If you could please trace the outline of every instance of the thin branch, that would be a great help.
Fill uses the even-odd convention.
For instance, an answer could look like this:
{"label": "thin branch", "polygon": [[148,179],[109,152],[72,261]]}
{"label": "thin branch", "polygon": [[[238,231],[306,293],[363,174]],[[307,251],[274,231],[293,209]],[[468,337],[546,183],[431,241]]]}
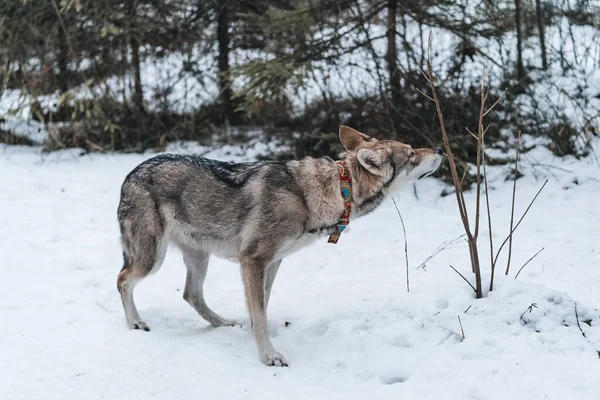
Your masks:
{"label": "thin branch", "polygon": [[474,241],[476,242],[478,238],[480,218],[481,178],[481,144],[483,136],[483,122],[485,103],[487,96],[485,93],[484,83],[485,79],[485,68],[482,66],[482,73],[480,95],[481,99],[480,104],[480,108],[478,124],[477,144],[476,163],[477,170],[476,175],[476,203],[475,226],[473,237]]}
{"label": "thin branch", "polygon": [[562,172],[571,173],[574,171],[558,167],[550,164],[535,162],[534,163],[530,163],[531,166],[536,167],[541,167],[549,169],[555,169],[560,171]]}
{"label": "thin branch", "polygon": [[492,124],[488,124],[488,125],[483,132],[483,137],[485,137],[485,136],[491,125]]}
{"label": "thin branch", "polygon": [[544,247],[542,247],[539,251],[532,256],[519,270],[515,276],[514,279],[518,279],[517,278],[522,270],[524,269],[527,264],[531,261],[546,248]]}
{"label": "thin branch", "polygon": [[516,188],[518,176],[518,162],[520,146],[520,141],[521,131],[519,130],[516,144],[515,165],[513,187],[512,197],[511,214],[510,230],[509,239],[509,250],[506,270],[504,275],[508,275],[509,270],[511,261],[512,249],[513,228],[514,214],[515,201],[516,193]]}
{"label": "thin branch", "polygon": [[408,255],[407,236],[404,221],[396,202],[394,198],[392,196],[392,200],[397,212],[401,222],[404,235],[404,248],[405,252],[406,270],[406,282],[407,292],[410,292],[409,275],[409,262]]}
{"label": "thin branch", "polygon": [[478,139],[477,135],[476,135],[472,132],[470,131],[468,127],[466,129],[468,133],[469,133],[476,139]]}
{"label": "thin branch", "polygon": [[444,145],[449,162],[454,185],[455,187],[455,194],[457,198],[457,202],[459,207],[459,211],[465,232],[470,232],[466,210],[464,203],[461,199],[461,195],[460,194],[462,191],[459,185],[460,181],[459,181],[453,154],[450,145],[448,135],[446,131],[445,125],[439,99],[437,93],[432,70],[430,54],[431,42],[431,32],[428,39],[427,74],[427,76],[421,68],[422,75],[424,75],[432,90],[432,96],[435,102],[436,108],[444,143]]}
{"label": "thin branch", "polygon": [[[489,292],[493,290],[494,277],[495,273],[495,266],[493,260],[493,253],[494,255],[493,245],[492,224],[490,207],[489,200],[489,192],[487,176],[485,156],[485,145],[484,138],[482,138],[482,160],[484,176],[484,187],[485,191],[486,207],[488,223],[489,236],[490,254],[490,260],[491,272]],[[485,136],[485,130],[484,133]]]}
{"label": "thin branch", "polygon": [[468,170],[468,166],[464,169],[463,175],[460,181],[461,188],[462,188],[464,180],[467,174]]}
{"label": "thin branch", "polygon": [[432,101],[436,102],[435,101],[433,98],[426,94],[422,91],[420,89],[416,88],[417,92],[418,92],[425,97],[431,101]]}
{"label": "thin branch", "polygon": [[[495,108],[495,107],[505,95],[507,91],[507,89],[505,89],[494,104],[486,111],[484,112],[483,116],[485,116]],[[487,95],[485,97],[487,100]],[[489,95],[489,92],[488,93]]]}
{"label": "thin branch", "polygon": [[450,268],[451,268],[466,282],[467,282],[470,287],[477,293],[477,291],[475,287],[457,270],[451,265],[450,264]]}
{"label": "thin branch", "polygon": [[465,335],[464,331],[460,317],[460,315],[457,315],[457,316],[461,330],[461,332],[463,340],[465,339]]}
{"label": "thin branch", "polygon": [[[579,317],[577,309],[577,305],[575,301],[574,306],[575,313],[577,325],[583,337],[587,339],[587,337],[585,333],[582,329],[580,324]],[[600,353],[599,354],[600,356]]]}
{"label": "thin branch", "polygon": [[463,234],[450,241],[444,242],[435,249],[432,253],[432,254],[427,257],[416,269],[419,269],[425,267],[426,263],[428,262],[438,254],[450,246],[450,245],[464,237],[467,234]]}
{"label": "thin branch", "polygon": [[[548,182],[548,178],[544,183],[538,191],[519,220],[510,234],[511,234],[516,231],[516,230],[522,221],[537,198],[545,186]],[[493,265],[495,265],[500,254],[502,249],[509,239],[510,235],[505,238],[505,239],[498,250],[494,259]]]}
{"label": "thin branch", "polygon": [[425,75],[425,73],[421,67],[418,68],[421,73],[425,78],[428,83],[431,83],[430,79],[426,73]]}
{"label": "thin branch", "polygon": [[[455,332],[454,331],[443,326],[438,324],[439,327],[445,330],[454,335],[461,341],[465,340],[461,337],[461,335]],[[448,337],[450,337],[449,335]]]}

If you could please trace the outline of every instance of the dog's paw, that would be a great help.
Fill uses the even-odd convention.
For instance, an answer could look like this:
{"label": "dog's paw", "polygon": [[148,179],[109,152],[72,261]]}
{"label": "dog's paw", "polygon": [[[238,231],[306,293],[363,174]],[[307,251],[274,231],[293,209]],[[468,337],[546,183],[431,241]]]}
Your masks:
{"label": "dog's paw", "polygon": [[267,354],[263,354],[261,357],[261,361],[266,365],[269,366],[288,367],[288,361],[279,353],[275,351],[272,352]]}
{"label": "dog's paw", "polygon": [[139,330],[150,331],[150,329],[148,325],[145,322],[141,321],[135,321],[131,324],[130,329],[135,329]]}
{"label": "dog's paw", "polygon": [[238,323],[234,321],[227,320],[219,317],[220,318],[213,318],[208,321],[213,327],[226,326],[230,326],[232,327],[238,325]]}

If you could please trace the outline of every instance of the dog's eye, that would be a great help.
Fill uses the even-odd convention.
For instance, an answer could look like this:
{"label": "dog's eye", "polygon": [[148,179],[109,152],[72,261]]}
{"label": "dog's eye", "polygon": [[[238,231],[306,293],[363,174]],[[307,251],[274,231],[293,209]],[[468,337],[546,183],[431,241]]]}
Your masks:
{"label": "dog's eye", "polygon": [[415,152],[413,151],[412,150],[409,154],[409,158],[411,158],[415,156]]}

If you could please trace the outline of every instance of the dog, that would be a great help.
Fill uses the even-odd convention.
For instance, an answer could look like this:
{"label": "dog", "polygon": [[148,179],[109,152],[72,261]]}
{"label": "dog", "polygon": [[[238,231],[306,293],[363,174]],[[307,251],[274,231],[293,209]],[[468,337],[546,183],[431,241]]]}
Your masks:
{"label": "dog", "polygon": [[251,321],[251,331],[257,345],[261,362],[270,366],[287,366],[288,362],[273,346],[268,335],[266,312],[274,280],[283,258],[327,235],[339,235],[350,220],[367,214],[376,209],[386,197],[406,183],[432,175],[442,163],[443,149],[414,149],[410,146],[394,140],[378,140],[346,126],[340,126],[339,137],[346,150],[340,163],[328,158],[308,158],[290,161],[263,161],[244,163],[221,162],[196,156],[168,154],[159,155],[142,163],[127,175],[122,186],[118,214],[124,260],[117,282],[129,328],[149,331],[148,325],[141,319],[134,302],[133,291],[136,284],[152,272],[156,272],[163,262],[168,244],[172,243],[181,249],[187,273],[183,298],[212,326],[232,326],[236,323],[223,318],[209,308],[204,299],[203,290],[210,254],[240,262],[246,299]]}

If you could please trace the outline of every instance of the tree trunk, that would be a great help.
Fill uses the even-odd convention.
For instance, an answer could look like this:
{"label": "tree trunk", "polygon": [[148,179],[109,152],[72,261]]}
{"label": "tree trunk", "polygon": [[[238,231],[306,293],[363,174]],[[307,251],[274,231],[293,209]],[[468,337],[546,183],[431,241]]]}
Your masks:
{"label": "tree trunk", "polygon": [[138,112],[144,112],[143,95],[143,91],[141,79],[140,65],[139,50],[140,45],[138,39],[131,35],[130,39],[130,43],[132,58],[132,64],[134,75],[134,85],[133,102],[135,107]]}
{"label": "tree trunk", "polygon": [[387,30],[386,34],[387,38],[387,44],[386,61],[388,68],[391,103],[390,112],[392,115],[392,120],[396,126],[396,123],[398,110],[401,97],[401,89],[400,80],[397,62],[396,23],[397,11],[397,0],[388,0],[387,3],[388,12],[387,21]]}
{"label": "tree trunk", "polygon": [[229,12],[227,2],[224,2],[219,11],[218,18],[217,34],[218,48],[219,53],[218,58],[219,82],[220,86],[220,99],[223,106],[223,122],[226,124],[233,123],[235,119],[235,112],[233,104],[233,94],[230,83],[230,73],[229,58],[230,46],[229,23]]}
{"label": "tree trunk", "polygon": [[521,0],[515,0],[515,22],[516,26],[517,46],[517,77],[520,82],[524,79],[524,71],[522,55],[522,42],[521,19]]}
{"label": "tree trunk", "polygon": [[536,0],[536,11],[537,23],[540,41],[542,62],[543,69],[546,70],[548,66],[547,61],[546,47],[545,38],[545,28],[541,0]]}

